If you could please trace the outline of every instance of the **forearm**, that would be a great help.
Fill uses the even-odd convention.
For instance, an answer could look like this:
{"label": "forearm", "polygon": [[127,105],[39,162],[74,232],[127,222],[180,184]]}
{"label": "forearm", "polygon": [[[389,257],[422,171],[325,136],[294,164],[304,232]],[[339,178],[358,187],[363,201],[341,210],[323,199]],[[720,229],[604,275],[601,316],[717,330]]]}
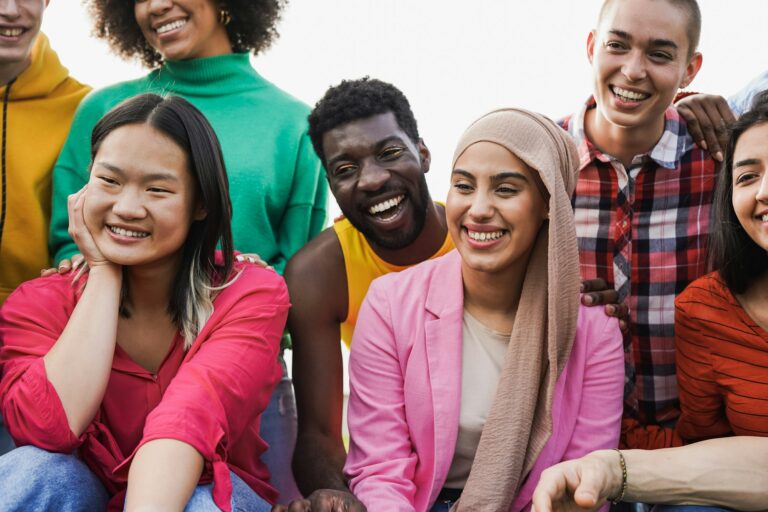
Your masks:
{"label": "forearm", "polygon": [[293,471],[298,486],[305,497],[319,489],[331,489],[349,492],[348,486],[343,474],[343,470],[346,454],[341,438],[337,437],[315,433],[299,433],[293,459]]}
{"label": "forearm", "polygon": [[202,472],[204,460],[198,451],[187,443],[172,439],[158,439],[147,443],[139,449],[133,460],[129,471],[125,510],[129,512],[164,512],[184,510],[198,483]]}
{"label": "forearm", "polygon": [[94,416],[102,400],[109,378],[115,347],[122,277],[120,267],[100,266],[91,270],[86,287],[63,332],[52,348],[43,358],[47,377],[56,391],[65,411],[70,429],[78,436],[83,432]]}
{"label": "forearm", "polygon": [[[683,447],[650,451],[638,450],[623,451],[627,468],[627,489],[625,500],[630,501],[677,504],[716,505],[747,511],[765,510],[768,497],[768,439],[753,437],[729,437],[700,442]],[[617,460],[613,469],[619,468]]]}

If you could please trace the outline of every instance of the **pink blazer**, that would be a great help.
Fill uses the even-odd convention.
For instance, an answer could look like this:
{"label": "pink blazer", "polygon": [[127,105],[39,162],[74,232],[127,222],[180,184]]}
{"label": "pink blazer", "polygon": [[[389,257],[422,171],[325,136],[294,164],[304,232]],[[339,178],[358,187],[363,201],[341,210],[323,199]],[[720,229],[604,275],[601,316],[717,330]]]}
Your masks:
{"label": "pink blazer", "polygon": [[[352,492],[372,511],[428,511],[444,484],[453,457],[457,435],[461,394],[463,291],[459,254],[453,251],[443,257],[425,262],[404,271],[383,276],[372,283],[361,309],[354,334],[350,362],[350,394],[348,414],[350,448],[345,467]],[[579,457],[593,450],[617,447],[619,438],[624,376],[622,340],[617,321],[606,316],[601,307],[589,308],[582,306],[579,311],[577,332],[569,360],[558,381],[553,404],[553,432],[511,506],[512,511],[529,510],[533,491],[544,469],[561,461]]]}

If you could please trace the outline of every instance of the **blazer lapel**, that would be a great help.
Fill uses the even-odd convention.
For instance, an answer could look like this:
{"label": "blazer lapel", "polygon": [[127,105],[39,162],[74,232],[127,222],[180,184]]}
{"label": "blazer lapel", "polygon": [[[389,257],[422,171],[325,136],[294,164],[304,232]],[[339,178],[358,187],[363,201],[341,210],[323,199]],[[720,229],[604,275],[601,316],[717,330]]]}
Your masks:
{"label": "blazer lapel", "polygon": [[441,264],[433,270],[429,284],[429,289],[425,306],[427,313],[425,320],[425,338],[429,377],[431,387],[434,423],[434,477],[431,501],[436,498],[445,480],[454,452],[458,429],[461,389],[462,356],[463,287],[459,254],[455,251],[442,259]]}

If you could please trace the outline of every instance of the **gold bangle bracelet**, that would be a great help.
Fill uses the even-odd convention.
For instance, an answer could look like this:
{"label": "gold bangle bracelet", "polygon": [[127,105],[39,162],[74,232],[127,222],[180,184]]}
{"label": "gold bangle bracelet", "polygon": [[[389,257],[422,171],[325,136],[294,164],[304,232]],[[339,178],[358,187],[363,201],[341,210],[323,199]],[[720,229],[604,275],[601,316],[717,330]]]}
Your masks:
{"label": "gold bangle bracelet", "polygon": [[627,486],[627,473],[626,462],[624,457],[622,453],[619,449],[613,449],[619,454],[619,459],[622,475],[622,483],[619,495],[614,498],[607,498],[612,504],[616,504],[620,503],[623,499],[626,492]]}

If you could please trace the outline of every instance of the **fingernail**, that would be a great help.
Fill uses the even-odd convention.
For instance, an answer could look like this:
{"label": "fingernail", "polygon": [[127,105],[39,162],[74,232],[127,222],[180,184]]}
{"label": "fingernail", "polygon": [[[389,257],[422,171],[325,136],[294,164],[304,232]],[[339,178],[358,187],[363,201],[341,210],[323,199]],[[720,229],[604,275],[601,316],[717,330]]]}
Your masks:
{"label": "fingernail", "polygon": [[583,299],[584,303],[589,306],[590,305],[592,305],[594,301],[593,297],[590,295],[585,295]]}
{"label": "fingernail", "polygon": [[584,288],[585,288],[583,283],[580,283],[580,292],[582,293],[584,292]]}
{"label": "fingernail", "polygon": [[615,306],[611,305],[607,305],[606,308],[611,315],[615,314],[616,311]]}
{"label": "fingernail", "polygon": [[701,148],[703,148],[705,150],[709,149],[708,148],[706,141],[702,140],[699,144]]}
{"label": "fingernail", "polygon": [[723,153],[718,151],[715,155],[715,159],[720,162],[724,161],[723,160]]}

